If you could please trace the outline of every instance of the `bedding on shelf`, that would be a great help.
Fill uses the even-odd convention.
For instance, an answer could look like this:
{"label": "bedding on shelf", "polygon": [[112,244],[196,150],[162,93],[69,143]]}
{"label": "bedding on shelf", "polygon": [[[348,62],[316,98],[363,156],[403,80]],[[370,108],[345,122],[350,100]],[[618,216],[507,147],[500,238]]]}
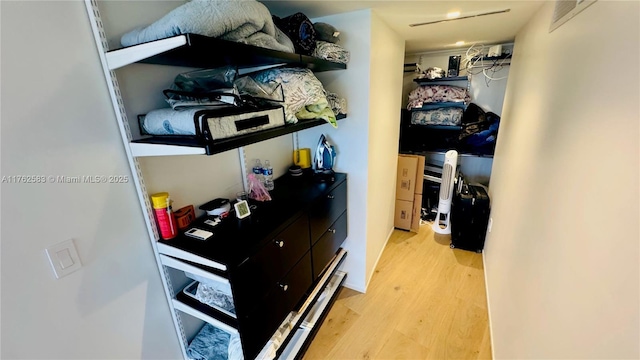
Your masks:
{"label": "bedding on shelf", "polygon": [[407,109],[421,108],[424,104],[429,103],[454,102],[467,103],[470,101],[470,96],[465,88],[446,85],[429,85],[425,86],[420,86],[409,93],[408,101],[409,100]]}
{"label": "bedding on shelf", "polygon": [[295,53],[294,43],[280,30],[274,24],[269,10],[260,2],[253,0],[230,1],[226,0],[193,0],[176,8],[160,19],[149,25],[136,28],[122,36],[121,41],[122,46],[130,46],[183,34],[189,33],[218,38],[225,40],[234,41],[285,52]]}
{"label": "bedding on shelf", "polygon": [[415,125],[441,125],[460,126],[464,110],[463,108],[455,107],[444,107],[428,110],[415,110],[411,112],[411,123]]}
{"label": "bedding on shelf", "polygon": [[209,129],[209,135],[212,140],[227,138],[285,125],[284,111],[281,106],[264,104],[259,107],[251,106],[231,106],[215,108],[203,107],[191,107],[186,109],[176,110],[165,108],[151,111],[145,115],[138,116],[143,135],[188,135],[192,136],[201,135],[205,129]]}
{"label": "bedding on shelf", "polygon": [[175,110],[185,109],[196,106],[217,106],[238,105],[239,92],[235,84],[235,80],[237,76],[237,70],[233,67],[228,66],[214,69],[205,69],[184,73],[178,74],[170,88],[164,91],[168,104]]}
{"label": "bedding on shelf", "polygon": [[323,118],[335,127],[338,127],[334,113],[322,112],[327,108],[331,109],[326,97],[326,92],[322,84],[309,69],[295,68],[282,68],[265,70],[253,75],[252,78],[261,83],[277,83],[282,85],[284,96],[284,110],[287,123],[297,123],[298,119],[297,114],[302,111],[301,116],[308,118],[306,112],[316,113],[316,118]]}
{"label": "bedding on shelf", "polygon": [[191,342],[187,350],[187,354],[191,360],[243,360],[243,355],[238,335],[231,335],[224,331],[219,329],[208,323],[206,323]]}
{"label": "bedding on shelf", "polygon": [[244,103],[259,99],[280,102],[284,102],[284,93],[279,83],[259,83],[247,76],[237,78],[237,69],[229,66],[219,68],[198,70],[177,75],[171,87],[164,91],[168,104],[175,110],[181,110],[196,106],[203,106],[212,107],[233,105],[240,106]]}
{"label": "bedding on shelf", "polygon": [[307,55],[311,55],[316,47],[316,34],[313,23],[309,20],[307,16],[299,12],[284,18],[280,18],[276,16],[273,16],[273,20],[277,28],[286,34],[293,43],[296,53]]}
{"label": "bedding on shelf", "polygon": [[[199,136],[208,128],[211,139],[227,138],[284,125],[286,123],[295,123],[299,120],[323,119],[337,128],[336,115],[329,104],[323,86],[310,70],[297,68],[272,69],[259,72],[254,75],[237,78],[237,69],[230,67],[200,70],[177,75],[172,85],[164,93],[171,108],[156,109],[138,117],[142,135],[176,135]],[[347,102],[343,100],[345,108]]]}
{"label": "bedding on shelf", "polygon": [[336,116],[340,114],[345,115],[347,114],[347,103],[345,98],[340,98],[338,94],[332,93],[328,93],[327,95],[327,99],[331,108]]}
{"label": "bedding on shelf", "polygon": [[350,52],[344,48],[340,45],[333,43],[322,41],[316,41],[316,47],[313,53],[313,56],[323,59],[340,63],[347,64],[350,59]]}
{"label": "bedding on shelf", "polygon": [[230,293],[226,293],[222,291],[214,285],[211,285],[206,283],[200,282],[198,284],[195,296],[197,300],[203,303],[213,307],[218,307],[223,309],[231,313],[235,314],[235,308],[232,295]]}

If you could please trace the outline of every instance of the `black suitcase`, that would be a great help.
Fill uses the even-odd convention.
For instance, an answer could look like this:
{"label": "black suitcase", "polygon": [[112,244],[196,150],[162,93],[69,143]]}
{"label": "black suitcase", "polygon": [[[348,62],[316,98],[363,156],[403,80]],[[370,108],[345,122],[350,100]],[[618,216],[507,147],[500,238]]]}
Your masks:
{"label": "black suitcase", "polygon": [[458,248],[481,253],[484,246],[490,211],[490,199],[484,187],[463,183],[452,199],[451,218],[451,248]]}

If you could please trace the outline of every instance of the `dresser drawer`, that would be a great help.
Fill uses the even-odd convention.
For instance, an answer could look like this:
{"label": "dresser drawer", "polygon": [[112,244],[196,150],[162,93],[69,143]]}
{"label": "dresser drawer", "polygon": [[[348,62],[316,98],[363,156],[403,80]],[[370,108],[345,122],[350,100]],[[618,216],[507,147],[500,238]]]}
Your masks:
{"label": "dresser drawer", "polygon": [[269,240],[257,253],[239,267],[234,278],[234,296],[237,300],[236,306],[246,310],[252,308],[257,300],[262,298],[276,281],[281,280],[310,248],[308,220],[306,216],[302,216],[277,235]]}
{"label": "dresser drawer", "polygon": [[310,210],[310,225],[312,242],[317,241],[347,208],[347,182],[345,181],[328,194],[314,202]]}
{"label": "dresser drawer", "polygon": [[[262,348],[266,342],[274,333],[294,307],[304,296],[307,290],[311,287],[312,281],[311,256],[308,251],[302,258],[291,270],[286,276],[279,281],[273,283],[268,295],[264,300],[260,301],[254,311],[241,322],[241,327],[243,339],[243,343],[246,343],[248,352],[250,354]],[[255,355],[248,355],[252,359]],[[248,358],[247,353],[245,353],[245,358]]]}
{"label": "dresser drawer", "polygon": [[331,260],[346,238],[347,234],[347,213],[345,210],[340,217],[325,232],[313,246],[311,251],[312,253],[313,275],[314,280],[319,277],[326,266]]}

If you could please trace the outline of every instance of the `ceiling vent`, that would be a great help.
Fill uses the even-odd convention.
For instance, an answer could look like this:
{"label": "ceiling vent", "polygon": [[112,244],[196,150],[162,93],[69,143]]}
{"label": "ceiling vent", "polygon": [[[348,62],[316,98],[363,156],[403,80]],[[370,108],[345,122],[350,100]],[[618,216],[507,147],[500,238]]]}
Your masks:
{"label": "ceiling vent", "polygon": [[550,33],[574,17],[579,13],[598,0],[556,0],[555,7],[549,31]]}
{"label": "ceiling vent", "polygon": [[428,25],[446,22],[455,21],[485,16],[506,13],[510,12],[511,9],[504,9],[500,10],[468,15],[447,19],[443,19],[432,21],[419,23],[409,24],[409,27],[412,27]]}

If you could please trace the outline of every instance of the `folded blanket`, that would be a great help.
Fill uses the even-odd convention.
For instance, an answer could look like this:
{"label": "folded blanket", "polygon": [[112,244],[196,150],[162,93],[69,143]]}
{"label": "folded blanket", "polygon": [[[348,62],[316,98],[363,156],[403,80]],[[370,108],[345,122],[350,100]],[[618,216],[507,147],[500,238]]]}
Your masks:
{"label": "folded blanket", "polygon": [[316,36],[314,26],[307,16],[302,13],[297,13],[281,19],[273,15],[273,20],[276,26],[288,36],[294,44],[296,52],[305,55],[311,55],[316,45]]}
{"label": "folded blanket", "polygon": [[228,354],[228,360],[243,360],[244,358],[243,352],[242,350],[241,341],[239,335],[235,334],[232,334],[229,341]]}
{"label": "folded blanket", "polygon": [[411,123],[417,125],[446,125],[457,126],[461,124],[462,116],[465,109],[454,107],[444,107],[446,108],[441,108],[429,110],[420,110],[411,112]]}
{"label": "folded blanket", "polygon": [[348,50],[337,44],[332,43],[323,41],[316,41],[316,47],[313,53],[313,56],[327,60],[341,63],[345,64],[349,62],[350,58],[350,54]]}
{"label": "folded blanket", "polygon": [[219,106],[238,105],[239,94],[234,85],[234,81],[237,76],[237,72],[236,67],[226,66],[218,68],[198,70],[179,74],[175,77],[174,82],[169,89],[164,90],[164,94],[169,105],[175,110],[185,109],[189,107],[200,106]]}
{"label": "folded blanket", "polygon": [[470,96],[465,88],[445,85],[432,85],[428,86],[420,86],[409,93],[409,101],[407,109],[410,110],[416,108],[421,108],[426,103],[449,102],[455,102],[468,103],[470,100]]}
{"label": "folded blanket", "polygon": [[[257,81],[263,83],[278,83],[282,84],[284,95],[284,110],[287,123],[296,123],[298,120],[296,114],[307,106],[312,106],[312,112],[321,113],[324,108],[329,108],[328,102],[326,98],[326,93],[321,83],[309,69],[293,68],[284,68],[280,69],[273,69],[262,71],[252,76]],[[329,120],[330,124],[333,121]]]}
{"label": "folded blanket", "polygon": [[328,93],[327,96],[327,100],[329,103],[329,105],[333,111],[336,116],[340,114],[342,114],[346,115],[347,113],[347,104],[346,99],[342,98],[340,98],[338,94],[332,93]]}
{"label": "folded blanket", "polygon": [[211,286],[204,283],[199,283],[197,287],[196,294],[196,299],[201,302],[210,306],[214,307],[218,307],[223,309],[231,313],[235,314],[235,308],[232,296],[230,294],[226,294],[218,290],[215,286]]}
{"label": "folded blanket", "polygon": [[229,334],[207,323],[203,327],[190,344],[187,350],[187,354],[191,360],[228,360],[228,349],[230,338]]}
{"label": "folded blanket", "polygon": [[253,0],[193,0],[180,6],[149,26],[137,28],[122,36],[121,40],[122,46],[129,46],[188,33],[220,38],[224,40],[235,41],[292,53],[295,51],[290,40],[275,27],[269,11],[261,2]]}
{"label": "folded blanket", "polygon": [[196,135],[194,117],[196,112],[205,109],[202,107],[191,107],[183,110],[174,110],[170,108],[164,108],[151,111],[144,116],[141,121],[141,127],[144,134],[157,135]]}

